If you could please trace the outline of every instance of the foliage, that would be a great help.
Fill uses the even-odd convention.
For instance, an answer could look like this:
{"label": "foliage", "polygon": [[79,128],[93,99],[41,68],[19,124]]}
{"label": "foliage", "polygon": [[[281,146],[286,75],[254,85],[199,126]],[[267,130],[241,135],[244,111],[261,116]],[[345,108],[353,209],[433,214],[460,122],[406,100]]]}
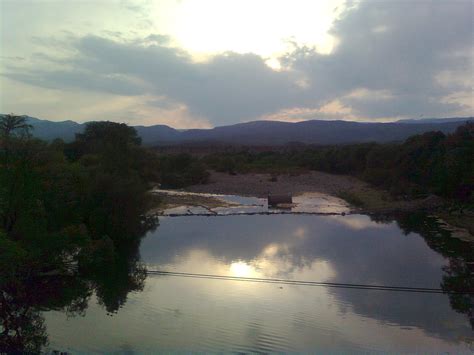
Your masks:
{"label": "foliage", "polygon": [[338,193],[337,196],[338,197],[346,201],[352,205],[356,206],[361,207],[365,204],[364,203],[358,196],[353,193],[349,191],[342,191]]}
{"label": "foliage", "polygon": [[[74,142],[67,144],[59,140],[48,143],[32,138],[30,127],[22,116],[7,115],[0,118],[0,309],[0,351],[35,352],[46,344],[45,328],[37,307],[67,308],[69,312],[83,312],[94,289],[100,302],[109,312],[115,312],[125,301],[129,291],[142,289],[145,273],[144,268],[138,264],[138,248],[140,239],[146,231],[156,227],[158,220],[145,216],[149,208],[149,185],[159,179],[158,159],[156,155],[142,148],[135,130],[125,125],[108,122],[94,122],[87,125],[83,134],[78,134]],[[38,289],[41,293],[31,294],[31,288]]]}
{"label": "foliage", "polygon": [[242,172],[290,173],[299,169],[308,169],[340,174],[354,175],[372,184],[388,190],[394,195],[415,197],[434,194],[467,204],[473,204],[474,169],[474,123],[467,123],[459,128],[453,134],[445,135],[440,132],[429,132],[411,137],[401,144],[383,144],[371,143],[303,148],[286,147],[271,151],[255,153],[249,150],[233,153],[215,153],[202,158],[208,167],[218,171],[231,173]]}
{"label": "foliage", "polygon": [[27,123],[27,116],[19,116],[12,114],[2,115],[0,122],[0,133],[3,139],[7,139],[13,136],[17,137],[21,137],[28,136],[32,126]]}
{"label": "foliage", "polygon": [[160,157],[159,164],[161,172],[160,180],[163,188],[180,188],[188,185],[197,184],[201,184],[207,182],[209,175],[205,168],[204,164],[198,159],[188,154],[178,154],[174,155],[167,155]]}
{"label": "foliage", "polygon": [[9,280],[13,279],[20,271],[24,262],[25,262],[26,252],[23,248],[13,241],[9,240],[4,233],[0,230],[0,270],[2,270],[0,274],[0,284],[2,284]]}

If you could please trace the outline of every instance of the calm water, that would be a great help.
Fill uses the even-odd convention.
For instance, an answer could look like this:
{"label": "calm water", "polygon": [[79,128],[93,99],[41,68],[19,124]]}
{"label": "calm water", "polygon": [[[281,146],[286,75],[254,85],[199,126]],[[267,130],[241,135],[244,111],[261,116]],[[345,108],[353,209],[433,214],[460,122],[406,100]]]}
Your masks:
{"label": "calm water", "polygon": [[[71,316],[61,311],[43,311],[51,349],[83,352],[98,351],[141,352],[178,350],[256,352],[285,351],[329,351],[440,352],[469,353],[473,351],[473,296],[449,296],[445,294],[430,294],[287,285],[165,276],[147,275],[142,292],[130,292],[122,307],[113,313],[107,312],[93,294],[88,300],[88,307],[81,315]],[[362,215],[333,216],[269,215],[264,216],[188,217],[165,217],[160,219],[160,226],[144,238],[140,247],[141,259],[149,269],[250,277],[257,277],[379,285],[425,287],[454,287],[459,284],[472,286],[471,270],[472,245],[442,235],[422,222],[412,227],[409,220],[377,223]]]}

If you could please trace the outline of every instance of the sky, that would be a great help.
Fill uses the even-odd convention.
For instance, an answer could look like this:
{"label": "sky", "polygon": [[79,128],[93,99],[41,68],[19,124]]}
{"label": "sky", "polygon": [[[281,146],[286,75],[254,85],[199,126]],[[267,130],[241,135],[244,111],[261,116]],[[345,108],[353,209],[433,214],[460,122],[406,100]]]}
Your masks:
{"label": "sky", "polygon": [[470,0],[365,0],[121,0],[0,0],[0,112],[22,114],[55,121],[70,120],[81,122],[96,120],[111,120],[136,125],[166,124],[175,128],[204,128],[257,120],[301,121],[311,119],[368,121],[381,122],[409,118],[474,116],[474,2]]}

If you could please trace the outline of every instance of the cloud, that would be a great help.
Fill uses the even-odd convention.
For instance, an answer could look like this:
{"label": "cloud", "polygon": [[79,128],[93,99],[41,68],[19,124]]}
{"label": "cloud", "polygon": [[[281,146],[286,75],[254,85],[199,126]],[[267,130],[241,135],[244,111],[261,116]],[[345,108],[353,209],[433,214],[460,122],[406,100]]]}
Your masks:
{"label": "cloud", "polygon": [[66,89],[93,90],[93,91],[104,92],[112,94],[131,96],[145,93],[143,89],[140,85],[135,83],[130,79],[118,73],[106,75],[97,73],[92,73],[88,71],[76,70],[67,71],[63,70],[55,71],[44,71],[38,70],[31,73],[25,73],[18,72],[16,73],[4,74],[5,77],[17,80],[29,84],[45,88],[61,90]]}
{"label": "cloud", "polygon": [[62,62],[69,66],[69,70],[18,70],[3,75],[13,79],[47,88],[73,88],[79,90],[92,90],[121,95],[131,95],[142,94],[146,91],[151,94],[168,97],[172,100],[184,103],[194,115],[208,117],[213,124],[231,123],[245,119],[255,118],[267,112],[283,108],[291,95],[294,98],[300,89],[287,72],[278,72],[267,66],[262,58],[253,54],[239,54],[231,52],[212,57],[208,62],[195,63],[189,54],[183,50],[155,43],[158,36],[149,36],[150,42],[141,40],[122,42],[95,36],[86,36],[75,41],[72,45],[79,54]]}
{"label": "cloud", "polygon": [[[266,59],[252,53],[242,54],[229,52],[213,55],[205,61],[194,61],[192,54],[181,48],[173,47],[169,36],[155,33],[132,39],[119,36],[102,37],[97,35],[67,36],[68,49],[58,58],[47,52],[41,57],[51,65],[28,64],[7,66],[1,75],[13,80],[49,89],[95,92],[125,96],[147,95],[150,106],[164,108],[185,107],[190,115],[207,120],[213,125],[221,125],[261,118],[278,118],[278,113],[287,113],[290,120],[297,120],[296,113],[303,113],[302,119],[314,118],[385,119],[389,118],[472,114],[472,77],[474,65],[472,51],[472,17],[473,5],[472,1],[374,2],[365,1],[348,8],[335,23],[330,34],[337,39],[337,45],[330,54],[321,54],[313,47],[294,45],[293,49],[280,57],[281,69],[276,70],[266,64]],[[50,43],[46,37],[42,41],[36,38],[36,43]]]}
{"label": "cloud", "polygon": [[97,37],[85,37],[78,42],[77,48],[84,58],[76,61],[75,67],[92,72],[115,74],[121,72],[148,82],[150,91],[157,95],[164,95],[174,100],[185,103],[194,114],[207,117],[215,124],[229,123],[257,117],[271,110],[282,109],[290,96],[295,96],[297,87],[288,73],[276,71],[267,66],[262,58],[253,54],[239,54],[230,52],[215,56],[206,62],[197,63],[193,61],[190,55],[183,50],[154,43],[146,45],[135,43],[120,43]]}
{"label": "cloud", "polygon": [[[352,107],[358,115],[370,117],[387,116],[407,116],[421,114],[448,114],[464,107],[460,104],[440,102],[441,98],[449,94],[454,90],[467,90],[465,85],[442,85],[435,77],[444,70],[450,69],[452,74],[469,75],[473,73],[472,39],[473,31],[472,19],[473,3],[469,1],[443,2],[439,1],[409,2],[366,2],[359,3],[359,6],[346,12],[335,24],[331,32],[339,40],[339,44],[330,55],[319,55],[314,49],[305,47],[297,48],[282,58],[287,66],[305,73],[316,102],[339,97],[343,103]],[[359,89],[374,91],[383,90],[391,94],[391,98],[377,99],[349,97],[350,93]],[[472,78],[468,84],[472,85]]]}

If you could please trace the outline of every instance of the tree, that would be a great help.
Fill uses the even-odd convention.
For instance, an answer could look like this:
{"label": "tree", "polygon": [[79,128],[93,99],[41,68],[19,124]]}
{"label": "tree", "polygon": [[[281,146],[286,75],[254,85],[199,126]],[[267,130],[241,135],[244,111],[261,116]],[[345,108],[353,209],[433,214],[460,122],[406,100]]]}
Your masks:
{"label": "tree", "polygon": [[38,352],[47,342],[46,332],[40,310],[49,308],[80,312],[87,307],[87,300],[95,289],[99,301],[110,312],[116,311],[125,301],[129,291],[141,289],[146,275],[144,267],[138,264],[138,245],[145,232],[157,226],[157,219],[146,215],[149,198],[147,180],[156,176],[148,163],[155,155],[139,146],[140,140],[133,128],[110,122],[97,122],[88,125],[84,133],[78,136],[75,142],[69,144],[59,141],[48,143],[31,137],[25,116],[1,116],[0,137],[0,263],[0,351],[25,352]]}
{"label": "tree", "polygon": [[92,165],[100,165],[103,171],[117,175],[125,175],[133,170],[133,166],[141,140],[135,129],[124,124],[106,121],[107,122],[91,122],[86,125],[84,132],[76,135],[76,139],[72,144],[69,155],[74,160],[83,159],[85,164]]}
{"label": "tree", "polygon": [[76,134],[76,142],[82,151],[83,154],[94,154],[98,152],[112,152],[116,155],[128,150],[132,147],[141,145],[141,139],[134,128],[127,125],[108,121],[102,122],[91,122],[87,124],[83,133]]}
{"label": "tree", "polygon": [[27,116],[20,116],[12,114],[8,114],[6,115],[0,115],[0,151],[3,151],[3,162],[0,162],[0,166],[4,165],[4,168],[8,168],[9,159],[11,155],[12,146],[15,140],[22,142],[23,141],[31,136],[30,132],[33,127],[27,123]]}
{"label": "tree", "polygon": [[8,139],[13,135],[21,137],[24,136],[29,137],[30,131],[33,127],[27,123],[27,116],[20,116],[12,114],[8,114],[0,117],[0,133],[3,139]]}

